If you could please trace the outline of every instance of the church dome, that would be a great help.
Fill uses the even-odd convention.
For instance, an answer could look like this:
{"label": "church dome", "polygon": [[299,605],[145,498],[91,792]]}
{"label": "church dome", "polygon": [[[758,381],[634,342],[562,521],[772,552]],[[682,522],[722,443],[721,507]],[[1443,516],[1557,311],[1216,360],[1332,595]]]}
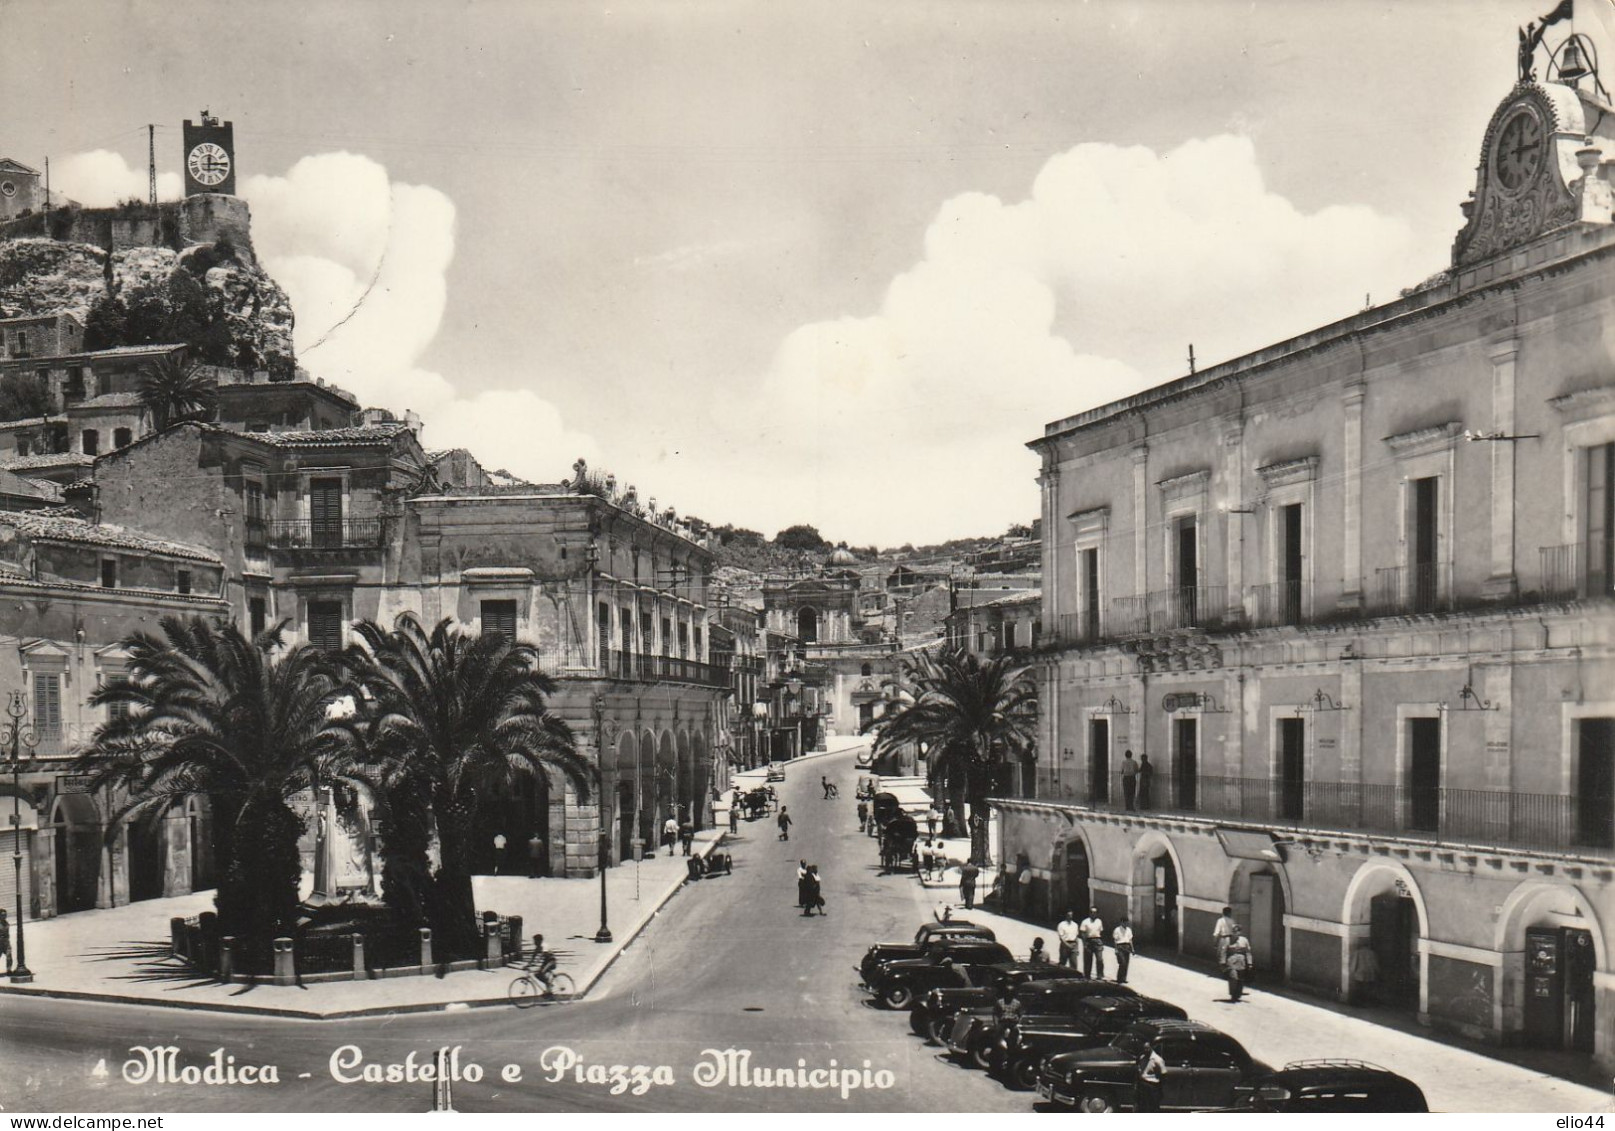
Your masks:
{"label": "church dome", "polygon": [[830,556],[828,564],[834,566],[843,566],[856,564],[858,558],[844,545],[840,545]]}

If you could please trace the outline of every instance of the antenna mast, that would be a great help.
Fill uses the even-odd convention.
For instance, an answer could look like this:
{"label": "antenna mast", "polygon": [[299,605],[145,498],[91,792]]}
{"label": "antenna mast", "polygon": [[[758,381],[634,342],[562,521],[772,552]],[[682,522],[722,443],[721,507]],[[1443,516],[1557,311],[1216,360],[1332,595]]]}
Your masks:
{"label": "antenna mast", "polygon": [[149,203],[153,205],[157,204],[157,183],[155,165],[155,159],[154,124],[148,124],[148,169],[149,191]]}

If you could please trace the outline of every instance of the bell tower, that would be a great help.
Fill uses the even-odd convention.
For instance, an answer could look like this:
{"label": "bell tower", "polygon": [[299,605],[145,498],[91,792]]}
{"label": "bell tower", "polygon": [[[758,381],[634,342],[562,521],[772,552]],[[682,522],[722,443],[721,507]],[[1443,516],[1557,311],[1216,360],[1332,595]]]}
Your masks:
{"label": "bell tower", "polygon": [[185,192],[187,196],[205,193],[234,195],[236,184],[233,143],[233,122],[222,122],[204,110],[199,124],[185,119],[183,130]]}

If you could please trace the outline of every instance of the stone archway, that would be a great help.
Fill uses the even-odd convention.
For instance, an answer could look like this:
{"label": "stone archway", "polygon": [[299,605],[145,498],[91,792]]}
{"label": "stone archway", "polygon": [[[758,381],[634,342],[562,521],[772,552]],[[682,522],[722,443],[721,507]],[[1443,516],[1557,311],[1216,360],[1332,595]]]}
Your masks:
{"label": "stone archway", "polygon": [[1181,893],[1184,874],[1179,856],[1169,837],[1156,830],[1148,830],[1135,842],[1132,859],[1132,882],[1133,886],[1131,915],[1135,931],[1141,940],[1157,948],[1167,947],[1181,952],[1182,918],[1178,898]]}
{"label": "stone archway", "polygon": [[1233,864],[1227,887],[1227,902],[1233,911],[1235,921],[1243,927],[1251,942],[1254,961],[1258,970],[1288,972],[1287,945],[1284,916],[1293,904],[1287,872],[1282,864],[1255,860],[1236,860]]}
{"label": "stone archway", "polygon": [[644,731],[640,738],[638,763],[635,783],[638,817],[636,834],[641,843],[642,851],[654,849],[659,831],[656,818],[656,745],[654,735],[649,731]]}
{"label": "stone archway", "polygon": [[1078,827],[1056,841],[1051,859],[1050,878],[1043,900],[1047,908],[1047,919],[1058,922],[1067,910],[1073,912],[1080,921],[1089,907],[1095,905],[1095,898],[1091,887],[1093,856],[1085,832]]}
{"label": "stone archway", "polygon": [[1351,878],[1343,902],[1342,921],[1347,927],[1346,944],[1342,949],[1341,988],[1351,988],[1352,951],[1364,945],[1372,951],[1379,972],[1370,992],[1384,1004],[1415,1009],[1422,1019],[1429,1014],[1428,958],[1429,918],[1423,894],[1410,870],[1389,860],[1364,863]]}
{"label": "stone archway", "polygon": [[615,808],[615,840],[618,862],[632,859],[631,839],[636,835],[636,814],[635,781],[638,757],[638,743],[632,733],[624,733],[618,739],[614,777],[608,779],[613,782],[614,797],[610,800],[602,799],[602,820],[610,820],[603,806],[610,804]]}
{"label": "stone archway", "polygon": [[[1504,900],[1494,933],[1494,948],[1501,957],[1494,980],[1493,1027],[1497,1032],[1535,1046],[1595,1053],[1601,1064],[1615,1058],[1615,1038],[1607,1023],[1600,1029],[1596,1020],[1615,1009],[1615,990],[1597,987],[1597,972],[1610,970],[1611,957],[1597,911],[1581,890],[1568,884],[1525,880]],[[1558,1017],[1557,1040],[1543,1030],[1542,1009],[1547,1004]],[[1534,953],[1544,941],[1551,947],[1546,954]],[[1576,952],[1590,947],[1591,957]]]}
{"label": "stone archway", "polygon": [[654,777],[656,790],[655,821],[656,836],[660,838],[662,829],[669,817],[677,818],[675,803],[676,797],[677,754],[675,739],[671,732],[663,732],[659,741]]}
{"label": "stone archway", "polygon": [[92,799],[85,794],[63,794],[58,796],[52,808],[49,825],[53,846],[55,913],[61,914],[95,908],[102,872],[102,827],[100,815]]}

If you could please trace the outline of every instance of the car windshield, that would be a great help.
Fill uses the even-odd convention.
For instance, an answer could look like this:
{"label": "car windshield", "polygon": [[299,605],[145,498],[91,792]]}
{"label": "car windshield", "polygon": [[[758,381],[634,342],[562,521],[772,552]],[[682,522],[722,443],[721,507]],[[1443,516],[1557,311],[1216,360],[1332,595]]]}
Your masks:
{"label": "car windshield", "polygon": [[1143,1033],[1136,1030],[1128,1030],[1118,1035],[1112,1042],[1113,1047],[1130,1056],[1143,1056],[1148,1050],[1148,1042]]}

